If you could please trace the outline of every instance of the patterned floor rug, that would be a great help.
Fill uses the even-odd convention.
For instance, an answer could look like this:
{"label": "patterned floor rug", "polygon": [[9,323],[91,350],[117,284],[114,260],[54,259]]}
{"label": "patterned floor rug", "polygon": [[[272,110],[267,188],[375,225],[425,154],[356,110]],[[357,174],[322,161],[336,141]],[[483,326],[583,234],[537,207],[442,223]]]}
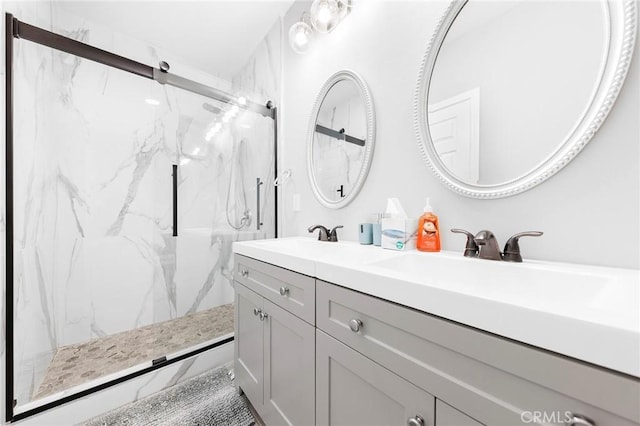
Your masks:
{"label": "patterned floor rug", "polygon": [[207,425],[226,426],[250,426],[256,424],[244,396],[239,396],[234,385],[228,369],[223,367],[201,375],[163,391],[119,408],[81,424],[81,426],[135,426],[168,425],[203,426]]}

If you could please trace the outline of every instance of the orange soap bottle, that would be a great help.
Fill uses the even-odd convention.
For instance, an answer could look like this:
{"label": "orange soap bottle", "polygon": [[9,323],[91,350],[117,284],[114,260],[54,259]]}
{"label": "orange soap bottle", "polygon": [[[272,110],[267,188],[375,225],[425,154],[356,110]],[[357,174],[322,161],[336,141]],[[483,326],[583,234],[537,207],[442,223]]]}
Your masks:
{"label": "orange soap bottle", "polygon": [[429,198],[427,198],[424,208],[424,212],[419,219],[417,237],[417,249],[421,251],[432,252],[439,252],[441,248],[440,237],[440,232],[438,218],[433,212]]}

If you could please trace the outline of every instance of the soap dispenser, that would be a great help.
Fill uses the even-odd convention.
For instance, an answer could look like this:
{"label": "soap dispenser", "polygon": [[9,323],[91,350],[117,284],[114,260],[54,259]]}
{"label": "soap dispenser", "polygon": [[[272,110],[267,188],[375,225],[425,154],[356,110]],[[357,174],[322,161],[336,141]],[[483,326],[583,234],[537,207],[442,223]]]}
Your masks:
{"label": "soap dispenser", "polygon": [[426,198],[426,203],[423,210],[424,212],[420,218],[418,224],[417,237],[417,249],[421,251],[432,252],[439,252],[441,248],[439,223],[438,218],[433,212],[433,209],[430,204],[430,199]]}

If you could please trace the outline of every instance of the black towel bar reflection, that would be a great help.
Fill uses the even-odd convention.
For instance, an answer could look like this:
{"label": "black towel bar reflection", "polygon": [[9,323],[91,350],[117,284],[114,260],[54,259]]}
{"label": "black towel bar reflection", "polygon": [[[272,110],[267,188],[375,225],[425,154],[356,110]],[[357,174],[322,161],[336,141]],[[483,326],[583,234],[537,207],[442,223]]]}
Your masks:
{"label": "black towel bar reflection", "polygon": [[323,126],[316,123],[315,131],[322,134],[341,140],[345,140],[347,142],[352,143],[359,146],[365,146],[365,140],[354,137],[345,133],[345,129],[343,128],[338,131]]}

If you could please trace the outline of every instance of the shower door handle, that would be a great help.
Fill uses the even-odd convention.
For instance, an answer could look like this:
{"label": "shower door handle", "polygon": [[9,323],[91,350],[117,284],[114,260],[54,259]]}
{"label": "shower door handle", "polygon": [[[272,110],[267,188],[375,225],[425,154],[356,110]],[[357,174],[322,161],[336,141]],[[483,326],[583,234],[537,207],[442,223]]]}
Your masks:
{"label": "shower door handle", "polygon": [[260,188],[263,183],[259,177],[257,178],[256,179],[256,199],[257,197],[256,206],[257,219],[256,222],[256,230],[260,230],[263,224],[261,220],[260,203]]}
{"label": "shower door handle", "polygon": [[177,237],[178,235],[178,211],[177,207],[178,197],[178,187],[177,189],[178,181],[178,165],[174,164],[172,167],[172,236]]}

